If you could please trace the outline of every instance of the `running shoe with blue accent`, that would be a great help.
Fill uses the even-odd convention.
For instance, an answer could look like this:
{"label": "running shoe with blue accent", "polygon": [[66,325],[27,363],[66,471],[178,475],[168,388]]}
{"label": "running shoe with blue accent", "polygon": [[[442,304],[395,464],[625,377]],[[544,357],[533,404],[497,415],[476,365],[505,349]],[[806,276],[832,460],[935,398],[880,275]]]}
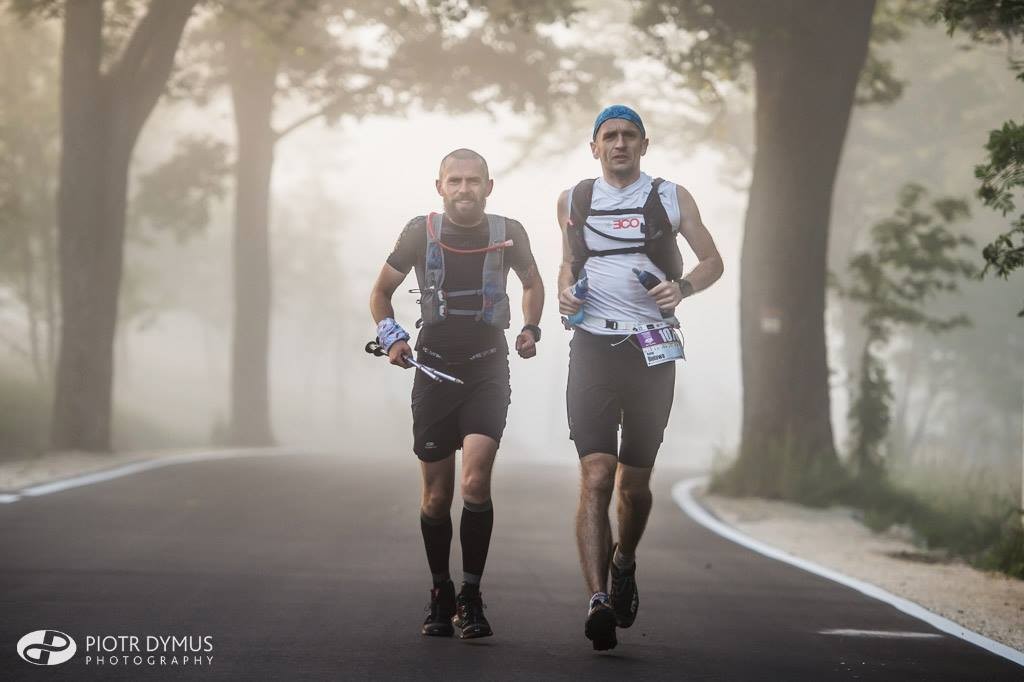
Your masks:
{"label": "running shoe with blue accent", "polygon": [[585,636],[591,640],[595,650],[608,650],[617,647],[616,626],[616,618],[607,596],[602,593],[592,597],[585,625]]}

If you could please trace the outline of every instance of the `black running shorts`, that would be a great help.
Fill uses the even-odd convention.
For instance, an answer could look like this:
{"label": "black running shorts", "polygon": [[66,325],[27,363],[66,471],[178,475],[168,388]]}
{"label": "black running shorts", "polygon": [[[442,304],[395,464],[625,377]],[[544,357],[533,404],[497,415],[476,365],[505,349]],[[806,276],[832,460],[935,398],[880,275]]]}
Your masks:
{"label": "black running shorts", "polygon": [[[580,458],[596,452],[616,455],[621,463],[632,466],[648,468],[653,466],[668,420],[674,396],[675,362],[648,367],[641,351],[623,336],[600,336],[577,329],[570,343],[570,356],[567,389],[567,408],[570,437],[575,443]],[[621,445],[617,435],[621,424]]]}
{"label": "black running shorts", "polygon": [[505,426],[510,397],[508,356],[498,355],[466,363],[446,364],[420,354],[418,361],[463,380],[464,386],[447,381],[435,382],[417,369],[412,391],[412,407],[415,454],[423,461],[432,462],[443,460],[462,447],[463,438],[469,434],[481,434],[500,442]]}

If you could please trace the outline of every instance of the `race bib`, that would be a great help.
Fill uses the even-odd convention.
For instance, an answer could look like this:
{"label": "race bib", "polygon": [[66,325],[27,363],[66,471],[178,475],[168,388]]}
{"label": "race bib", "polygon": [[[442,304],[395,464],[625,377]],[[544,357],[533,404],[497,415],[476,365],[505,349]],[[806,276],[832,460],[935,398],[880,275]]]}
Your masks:
{"label": "race bib", "polygon": [[664,327],[656,329],[637,332],[633,335],[637,345],[643,353],[647,366],[653,366],[685,358],[683,343],[680,337],[672,327]]}

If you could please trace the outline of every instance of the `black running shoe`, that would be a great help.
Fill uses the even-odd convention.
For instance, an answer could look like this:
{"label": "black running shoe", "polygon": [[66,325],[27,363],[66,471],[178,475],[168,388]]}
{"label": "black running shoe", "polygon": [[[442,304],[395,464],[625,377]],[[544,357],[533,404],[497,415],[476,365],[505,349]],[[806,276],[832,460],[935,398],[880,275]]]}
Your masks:
{"label": "black running shoe", "polygon": [[[615,615],[618,627],[629,628],[635,620],[638,610],[639,600],[635,577],[636,563],[627,569],[619,569],[612,560],[610,566],[611,583],[610,596],[610,604]],[[612,555],[614,557],[614,547]]]}
{"label": "black running shoe", "polygon": [[459,632],[460,639],[472,639],[492,636],[493,632],[484,614],[484,606],[481,593],[477,590],[466,590],[464,587],[456,599],[456,610],[455,615],[452,619],[452,623]]}
{"label": "black running shoe", "polygon": [[432,636],[442,636],[451,637],[454,633],[452,618],[456,610],[456,601],[454,585],[450,579],[443,586],[432,588],[430,602],[425,609],[428,613],[421,630],[423,635]]}
{"label": "black running shoe", "polygon": [[609,603],[595,597],[591,602],[585,626],[585,636],[591,640],[595,650],[608,650],[617,647],[616,626],[616,617]]}

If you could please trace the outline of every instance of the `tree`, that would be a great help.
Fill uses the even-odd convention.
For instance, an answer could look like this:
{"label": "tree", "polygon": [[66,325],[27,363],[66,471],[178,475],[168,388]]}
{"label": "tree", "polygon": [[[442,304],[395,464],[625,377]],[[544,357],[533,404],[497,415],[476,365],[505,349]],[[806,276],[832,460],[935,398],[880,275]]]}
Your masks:
{"label": "tree", "polygon": [[898,327],[922,327],[932,334],[942,333],[970,323],[964,314],[942,318],[924,311],[922,306],[939,293],[957,291],[959,279],[972,276],[975,270],[972,264],[954,254],[958,247],[974,244],[969,238],[955,235],[949,228],[953,223],[970,215],[965,202],[948,198],[935,200],[926,208],[919,205],[928,193],[919,185],[909,184],[901,191],[898,208],[894,216],[875,225],[871,230],[872,248],[856,255],[849,261],[850,285],[838,287],[841,295],[863,305],[862,323],[867,331],[860,364],[857,396],[849,412],[855,441],[851,459],[861,481],[871,484],[881,481],[886,469],[883,448],[891,422],[891,386],[882,353]]}
{"label": "tree", "polygon": [[113,348],[122,271],[129,164],[138,134],[161,95],[170,74],[182,32],[197,0],[152,1],[144,6],[137,2],[123,2],[108,12],[101,0],[79,0],[64,4],[51,0],[15,0],[14,7],[24,15],[35,13],[62,17],[64,30],[61,59],[61,150],[57,212],[62,322],[50,443],[56,449],[109,450],[112,401]]}
{"label": "tree", "polygon": [[831,424],[824,324],[827,246],[833,184],[852,107],[860,94],[863,101],[883,101],[898,95],[898,85],[882,61],[869,57],[874,1],[764,2],[753,0],[651,0],[642,3],[635,21],[652,40],[652,49],[680,75],[683,83],[713,101],[720,96],[716,83],[742,78],[748,63],[753,69],[755,101],[755,150],[741,261],[741,351],[743,382],[743,423],[739,456],[728,479],[735,492],[773,496],[794,496],[784,468],[802,472],[839,470]]}
{"label": "tree", "polygon": [[[986,162],[975,167],[975,175],[981,182],[978,195],[986,206],[998,211],[1004,216],[1015,211],[1014,195],[1024,184],[1024,126],[1010,119],[1000,129],[991,131],[986,146],[988,157]],[[986,42],[1012,41],[1024,37],[1024,0],[943,0],[939,11],[952,35],[958,27],[968,30],[975,39]],[[992,270],[1005,280],[1015,270],[1024,268],[1024,212],[1010,223],[1009,230],[999,235],[982,250],[986,265],[982,274]],[[1017,80],[1024,82],[1024,60],[1010,58],[1010,66],[1017,74]],[[1024,318],[1024,307],[1017,315]]]}

